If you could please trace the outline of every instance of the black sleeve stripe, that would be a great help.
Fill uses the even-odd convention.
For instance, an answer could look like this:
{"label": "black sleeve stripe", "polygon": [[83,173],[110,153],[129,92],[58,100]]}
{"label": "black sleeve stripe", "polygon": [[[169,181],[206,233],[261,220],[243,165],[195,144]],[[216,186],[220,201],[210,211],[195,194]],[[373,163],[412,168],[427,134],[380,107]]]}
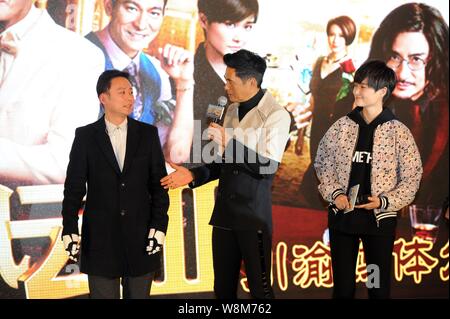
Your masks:
{"label": "black sleeve stripe", "polygon": [[332,197],[333,201],[340,195],[342,194],[346,194],[345,193],[342,189],[338,189],[336,190],[332,193]]}
{"label": "black sleeve stripe", "polygon": [[387,197],[383,196],[380,197],[381,201],[381,207],[379,207],[383,210],[387,210],[389,203]]}

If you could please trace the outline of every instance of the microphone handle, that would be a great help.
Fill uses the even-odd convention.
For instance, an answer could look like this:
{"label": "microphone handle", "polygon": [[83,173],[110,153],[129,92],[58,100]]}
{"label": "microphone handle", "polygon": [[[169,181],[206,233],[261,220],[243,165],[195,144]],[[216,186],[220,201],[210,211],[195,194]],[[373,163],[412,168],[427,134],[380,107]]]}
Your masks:
{"label": "microphone handle", "polygon": [[224,112],[225,108],[226,107],[222,106],[222,112],[220,117],[214,119],[214,123],[219,123],[222,119],[224,115]]}

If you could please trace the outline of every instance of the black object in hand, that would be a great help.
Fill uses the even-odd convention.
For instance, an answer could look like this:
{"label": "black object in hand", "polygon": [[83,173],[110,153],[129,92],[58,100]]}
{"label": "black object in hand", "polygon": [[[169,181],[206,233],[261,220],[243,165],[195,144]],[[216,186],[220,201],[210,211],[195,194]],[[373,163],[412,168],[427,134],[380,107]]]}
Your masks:
{"label": "black object in hand", "polygon": [[359,195],[357,196],[355,204],[357,205],[361,205],[366,204],[370,202],[368,198],[371,195],[364,194],[363,195]]}

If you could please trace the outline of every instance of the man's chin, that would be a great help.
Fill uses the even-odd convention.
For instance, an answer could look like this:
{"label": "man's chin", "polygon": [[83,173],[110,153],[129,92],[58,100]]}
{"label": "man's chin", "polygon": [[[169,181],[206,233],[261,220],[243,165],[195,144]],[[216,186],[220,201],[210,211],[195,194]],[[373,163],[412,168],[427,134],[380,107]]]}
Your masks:
{"label": "man's chin", "polygon": [[128,43],[127,44],[129,53],[133,51],[137,53],[144,50],[145,49],[149,47],[150,41],[145,40],[141,40],[137,41],[137,40],[128,39]]}
{"label": "man's chin", "polygon": [[131,48],[136,53],[137,55],[137,53],[142,51],[147,48],[149,44],[147,43],[141,43],[143,44],[135,45]]}

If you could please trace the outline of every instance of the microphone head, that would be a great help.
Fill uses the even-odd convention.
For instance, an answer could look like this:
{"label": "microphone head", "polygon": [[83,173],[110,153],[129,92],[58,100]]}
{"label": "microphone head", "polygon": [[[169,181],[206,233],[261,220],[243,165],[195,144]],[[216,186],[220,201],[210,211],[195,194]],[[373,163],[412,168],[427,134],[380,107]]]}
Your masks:
{"label": "microphone head", "polygon": [[226,105],[228,101],[226,97],[222,96],[221,95],[218,99],[218,103],[217,105],[213,104],[209,104],[207,109],[207,113],[206,116],[214,122],[217,123],[221,120],[225,109],[225,105]]}
{"label": "microphone head", "polygon": [[218,105],[224,107],[227,103],[228,101],[226,97],[224,96],[220,96],[218,99]]}

